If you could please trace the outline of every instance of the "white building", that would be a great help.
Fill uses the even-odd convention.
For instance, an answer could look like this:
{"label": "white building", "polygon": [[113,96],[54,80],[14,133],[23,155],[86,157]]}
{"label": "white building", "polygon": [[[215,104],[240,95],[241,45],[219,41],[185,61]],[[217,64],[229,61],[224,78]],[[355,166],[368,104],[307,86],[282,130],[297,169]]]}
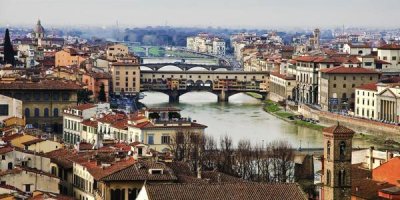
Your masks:
{"label": "white building", "polygon": [[391,123],[400,123],[400,83],[395,83],[397,84],[387,84],[389,85],[382,84],[378,84],[377,87],[377,97],[376,101],[377,109],[376,107],[377,113],[377,119],[380,120]]}
{"label": "white building", "polygon": [[390,66],[391,71],[396,72],[400,72],[400,45],[394,44],[386,44],[388,45],[384,45],[378,48],[378,59],[381,60],[391,63],[391,68]]}
{"label": "white building", "polygon": [[362,55],[360,56],[370,55],[372,53],[372,49],[369,45],[362,43],[345,43],[343,47],[343,52],[347,53],[351,55]]}
{"label": "white building", "polygon": [[377,109],[377,95],[376,97],[377,91],[377,83],[368,83],[370,84],[365,84],[360,86],[356,88],[355,93],[355,116],[363,118],[372,119],[377,119],[377,112],[376,107]]}
{"label": "white building", "polygon": [[222,38],[214,37],[204,33],[201,33],[196,36],[190,37],[187,38],[187,44],[186,48],[189,50],[201,53],[211,54],[221,56],[221,55],[225,55],[226,50],[226,46],[225,42]]}
{"label": "white building", "polygon": [[10,117],[15,117],[22,118],[22,101],[17,99],[2,95],[0,95],[0,121],[1,121]]}

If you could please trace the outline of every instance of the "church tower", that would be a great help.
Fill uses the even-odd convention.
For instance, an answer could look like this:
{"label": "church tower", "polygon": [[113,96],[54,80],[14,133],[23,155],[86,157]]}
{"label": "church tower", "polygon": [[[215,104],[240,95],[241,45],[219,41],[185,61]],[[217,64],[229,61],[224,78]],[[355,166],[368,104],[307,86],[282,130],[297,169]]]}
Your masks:
{"label": "church tower", "polygon": [[42,40],[45,36],[45,31],[42,25],[41,26],[41,22],[39,19],[33,31],[34,37],[37,41],[38,45],[41,46],[41,42]]}
{"label": "church tower", "polygon": [[351,200],[351,167],[352,145],[352,140],[354,133],[354,131],[348,128],[338,124],[337,125],[323,129],[324,143],[323,173],[323,200]]}
{"label": "church tower", "polygon": [[320,30],[317,28],[316,28],[313,33],[314,41],[314,49],[319,49],[320,47]]}

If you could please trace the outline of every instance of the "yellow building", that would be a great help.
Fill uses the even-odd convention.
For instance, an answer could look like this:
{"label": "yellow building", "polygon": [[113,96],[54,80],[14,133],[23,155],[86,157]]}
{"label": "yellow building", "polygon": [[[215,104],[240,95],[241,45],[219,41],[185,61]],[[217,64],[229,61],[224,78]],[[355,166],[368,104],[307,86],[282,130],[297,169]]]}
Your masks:
{"label": "yellow building", "polygon": [[106,52],[107,54],[107,60],[112,61],[116,61],[118,58],[125,57],[129,54],[128,47],[126,45],[120,44],[115,44],[108,47]]}
{"label": "yellow building", "polygon": [[62,66],[66,66],[77,65],[79,66],[82,62],[86,60],[88,56],[87,53],[84,52],[77,49],[71,48],[64,48],[64,49],[55,53],[55,67]]}
{"label": "yellow building", "polygon": [[132,58],[130,59],[120,59],[116,62],[111,65],[111,69],[113,89],[114,94],[118,95],[122,93],[129,94],[133,94],[139,92],[140,92],[140,63],[138,58]]}
{"label": "yellow building", "polygon": [[46,129],[47,131],[62,132],[62,110],[67,107],[77,105],[77,92],[81,87],[72,82],[53,80],[40,80],[35,82],[26,80],[27,81],[15,81],[8,83],[0,83],[0,94],[22,100],[23,104],[22,110],[27,124],[32,124],[36,127]]}

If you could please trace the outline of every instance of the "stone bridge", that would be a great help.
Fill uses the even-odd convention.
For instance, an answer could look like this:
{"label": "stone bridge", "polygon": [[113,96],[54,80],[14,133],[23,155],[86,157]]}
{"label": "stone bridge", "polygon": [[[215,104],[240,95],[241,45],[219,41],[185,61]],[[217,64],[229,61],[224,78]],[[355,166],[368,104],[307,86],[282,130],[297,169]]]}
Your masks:
{"label": "stone bridge", "polygon": [[228,101],[229,96],[239,93],[250,92],[254,92],[260,94],[265,98],[268,92],[268,86],[269,72],[253,72],[231,71],[141,71],[141,92],[148,91],[157,91],[169,95],[169,102],[179,102],[179,96],[192,91],[208,91],[217,95],[219,102],[224,101]]}
{"label": "stone bridge", "polygon": [[194,68],[203,68],[208,71],[223,70],[231,70],[232,68],[231,66],[215,65],[204,65],[196,64],[178,63],[149,63],[147,64],[140,64],[141,67],[145,67],[149,68],[153,71],[157,71],[163,67],[172,66],[176,67],[182,70],[182,71],[186,71],[190,70]]}

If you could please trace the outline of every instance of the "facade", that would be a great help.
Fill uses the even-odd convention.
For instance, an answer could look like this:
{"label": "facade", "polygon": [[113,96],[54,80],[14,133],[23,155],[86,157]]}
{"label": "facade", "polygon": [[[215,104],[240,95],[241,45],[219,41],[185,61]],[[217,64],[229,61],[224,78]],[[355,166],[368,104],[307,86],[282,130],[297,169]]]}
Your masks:
{"label": "facade", "polygon": [[400,123],[400,83],[395,83],[397,84],[392,84],[386,85],[382,84],[378,84],[377,89],[376,99],[376,103],[377,119],[383,121],[390,123]]}
{"label": "facade", "polygon": [[370,83],[368,84],[364,84],[356,88],[355,93],[355,116],[368,119],[378,119],[377,110],[376,111],[377,105],[377,83]]}
{"label": "facade", "polygon": [[0,95],[0,121],[2,121],[8,118],[13,117],[21,118],[23,117],[22,112],[23,109],[22,102],[23,101],[13,98],[3,95]]}
{"label": "facade", "polygon": [[102,86],[104,86],[104,90],[106,98],[106,102],[110,101],[109,100],[111,78],[112,78],[110,74],[106,73],[94,72],[90,73],[83,74],[82,78],[82,82],[87,86],[83,86],[93,92],[92,98],[96,103],[98,100],[99,93],[100,91]]}
{"label": "facade", "polygon": [[275,72],[271,72],[269,80],[270,80],[269,85],[270,98],[275,101],[289,100],[293,100],[293,89],[295,88],[296,84],[296,80],[295,76],[289,76],[281,74]]}
{"label": "facade", "polygon": [[55,53],[55,67],[63,66],[67,66],[76,65],[80,66],[81,63],[85,61],[88,57],[87,53],[83,52],[80,50],[72,48],[64,48],[64,49]]}
{"label": "facade", "polygon": [[380,77],[380,73],[374,70],[357,67],[353,68],[341,66],[337,67],[323,69],[319,70],[319,92],[318,96],[319,100],[319,104],[323,110],[328,111],[339,111],[346,110],[344,111],[353,110],[354,112],[355,104],[354,100],[355,98],[355,88],[367,82],[377,82]]}
{"label": "facade", "polygon": [[115,44],[108,47],[107,46],[106,55],[107,53],[106,57],[108,61],[115,61],[119,58],[125,57],[128,56],[129,53],[128,48],[126,45],[122,44]]}
{"label": "facade", "polygon": [[225,42],[222,38],[214,37],[204,33],[201,33],[196,36],[190,37],[187,38],[187,44],[186,48],[189,50],[201,53],[211,54],[220,56],[224,56],[226,51],[226,46]]}
{"label": "facade", "polygon": [[139,60],[137,59],[133,59],[131,60],[119,60],[118,62],[112,63],[111,67],[112,81],[113,86],[112,84],[113,93],[117,95],[124,94],[135,94],[139,92],[140,92],[140,69]]}
{"label": "facade", "polygon": [[355,132],[339,124],[332,127],[327,128],[323,129],[324,141],[324,145],[323,168],[322,166],[323,174],[322,178],[323,182],[322,195],[322,199],[329,200],[334,200],[338,199],[343,200],[351,200],[351,185],[352,187],[351,178],[352,142],[353,136]]}
{"label": "facade", "polygon": [[351,55],[358,55],[362,56],[369,55],[372,53],[372,49],[369,45],[362,43],[346,43],[348,44],[344,44],[343,48],[343,52],[344,52]]}
{"label": "facade", "polygon": [[388,45],[384,45],[378,48],[378,59],[383,61],[391,63],[390,69],[395,72],[399,72],[400,70],[400,45],[394,44],[386,44]]}
{"label": "facade", "polygon": [[81,87],[72,82],[51,80],[41,80],[37,82],[25,81],[13,81],[9,83],[4,83],[0,84],[0,94],[18,99],[23,102],[22,109],[27,124],[32,124],[36,127],[57,132],[61,132],[62,122],[62,115],[61,111],[66,107],[76,105],[77,101],[77,92]]}

